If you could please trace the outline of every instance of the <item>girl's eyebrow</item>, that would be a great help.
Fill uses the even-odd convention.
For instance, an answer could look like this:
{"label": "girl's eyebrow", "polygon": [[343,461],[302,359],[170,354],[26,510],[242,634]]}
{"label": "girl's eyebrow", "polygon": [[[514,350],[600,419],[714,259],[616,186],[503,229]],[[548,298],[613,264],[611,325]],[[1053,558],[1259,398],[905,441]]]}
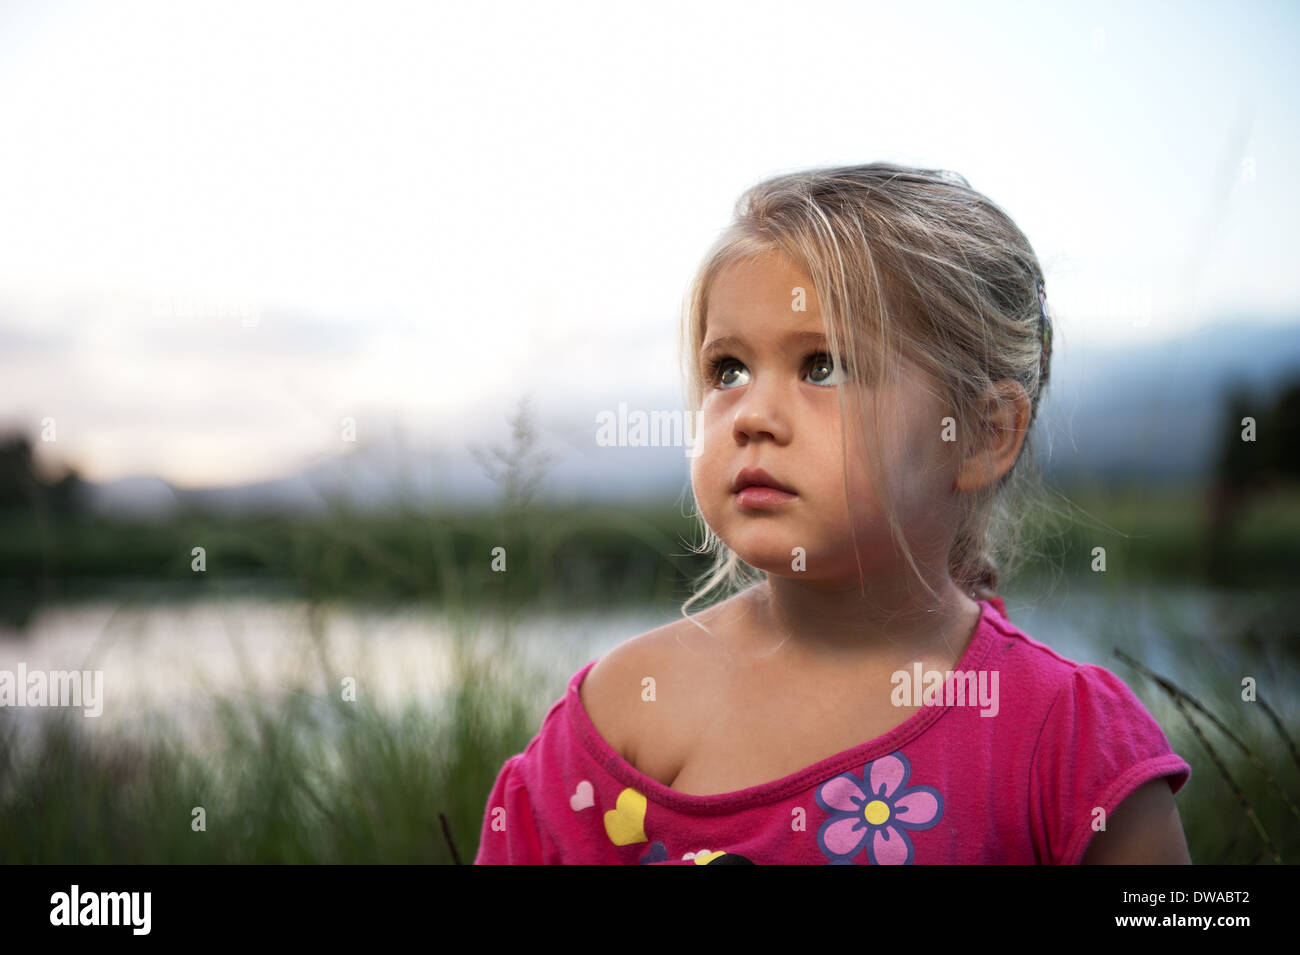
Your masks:
{"label": "girl's eyebrow", "polygon": [[[743,340],[735,336],[724,336],[712,340],[702,346],[700,354],[703,356],[722,349],[730,349],[744,346]],[[818,331],[794,331],[785,333],[782,337],[782,343],[798,343],[802,342],[819,343],[825,343],[827,339],[825,333]]]}

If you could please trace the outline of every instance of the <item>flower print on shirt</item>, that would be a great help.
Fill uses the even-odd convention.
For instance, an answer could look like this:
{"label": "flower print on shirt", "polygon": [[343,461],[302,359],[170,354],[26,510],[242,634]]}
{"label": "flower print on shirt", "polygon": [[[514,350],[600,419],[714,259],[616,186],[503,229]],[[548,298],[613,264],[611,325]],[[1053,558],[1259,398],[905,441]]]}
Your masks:
{"label": "flower print on shirt", "polygon": [[912,767],[904,753],[896,752],[867,763],[860,777],[850,771],[824,782],[815,793],[816,804],[832,815],[820,827],[817,834],[818,846],[833,864],[855,864],[854,858],[865,846],[869,864],[912,864],[915,851],[907,830],[926,830],[936,825],[943,813],[943,796],[933,787],[925,785],[907,786]]}

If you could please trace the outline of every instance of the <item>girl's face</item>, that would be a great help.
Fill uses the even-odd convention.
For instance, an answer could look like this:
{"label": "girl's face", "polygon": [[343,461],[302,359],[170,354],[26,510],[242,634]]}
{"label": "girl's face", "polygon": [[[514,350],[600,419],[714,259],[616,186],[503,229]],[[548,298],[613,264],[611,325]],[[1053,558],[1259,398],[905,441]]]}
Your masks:
{"label": "girl's face", "polygon": [[[864,469],[857,465],[863,445],[891,477],[893,507],[918,564],[946,567],[947,547],[951,540],[956,466],[953,444],[942,440],[944,410],[914,365],[908,363],[906,380],[882,388],[847,376],[840,362],[828,353],[813,282],[783,256],[774,252],[750,263],[734,263],[719,274],[709,292],[707,328],[697,366],[705,382],[692,468],[693,491],[704,519],[725,544],[749,565],[780,576],[857,586],[859,561],[864,575],[878,579],[908,571],[892,539],[883,504]],[[859,553],[855,558],[845,491],[839,396],[842,388],[850,410],[848,492],[851,496]],[[744,468],[759,468],[790,493],[734,490],[738,475]],[[873,420],[856,421],[856,396],[863,393],[881,409],[881,433]],[[794,310],[801,287],[806,311]]]}

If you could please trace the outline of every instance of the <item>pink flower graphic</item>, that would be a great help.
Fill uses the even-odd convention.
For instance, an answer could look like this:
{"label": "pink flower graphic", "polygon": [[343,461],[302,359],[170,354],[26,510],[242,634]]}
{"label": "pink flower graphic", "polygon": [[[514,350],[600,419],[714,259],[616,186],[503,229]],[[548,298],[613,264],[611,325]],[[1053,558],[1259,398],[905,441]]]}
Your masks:
{"label": "pink flower graphic", "polygon": [[912,864],[915,851],[907,830],[926,830],[936,825],[943,813],[943,798],[934,787],[923,785],[907,787],[912,767],[903,752],[896,752],[867,763],[860,777],[853,773],[844,773],[825,782],[815,793],[816,804],[831,815],[820,827],[817,834],[818,846],[833,864],[851,864],[865,846],[869,864]]}

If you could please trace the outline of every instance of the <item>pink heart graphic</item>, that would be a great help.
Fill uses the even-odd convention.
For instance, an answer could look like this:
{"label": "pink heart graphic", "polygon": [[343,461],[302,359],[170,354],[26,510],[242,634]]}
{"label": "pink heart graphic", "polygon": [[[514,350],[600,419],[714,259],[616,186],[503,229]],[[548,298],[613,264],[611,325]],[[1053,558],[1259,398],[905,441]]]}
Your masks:
{"label": "pink heart graphic", "polygon": [[594,806],[594,790],[592,784],[586,780],[581,780],[578,785],[575,794],[570,797],[570,805],[573,810],[577,811]]}

